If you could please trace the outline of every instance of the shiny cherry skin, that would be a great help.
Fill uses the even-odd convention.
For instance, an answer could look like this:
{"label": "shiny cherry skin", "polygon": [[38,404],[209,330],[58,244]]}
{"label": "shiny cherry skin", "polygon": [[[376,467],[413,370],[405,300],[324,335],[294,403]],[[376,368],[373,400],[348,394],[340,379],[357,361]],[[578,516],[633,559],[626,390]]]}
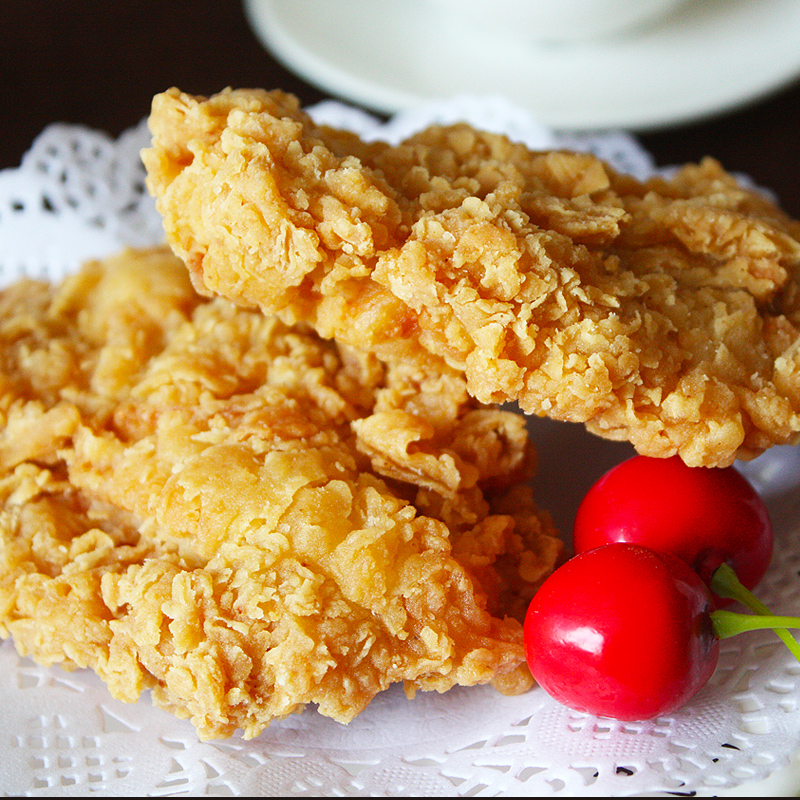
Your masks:
{"label": "shiny cherry skin", "polygon": [[720,468],[687,467],[678,456],[665,459],[636,456],[615,467],[598,480],[586,495],[577,512],[573,537],[574,551],[578,553],[614,542],[634,543],[676,555],[694,568],[708,584],[716,567],[724,562],[731,566],[743,585],[751,590],[764,575],[771,560],[773,548],[773,531],[766,506],[749,482],[734,467]]}
{"label": "shiny cherry skin", "polygon": [[710,615],[713,605],[711,594],[697,574],[677,557],[635,545],[621,543],[607,545],[575,556],[554,572],[542,585],[529,606],[524,627],[526,654],[533,677],[555,699],[575,710],[626,721],[645,720],[677,710],[703,687],[716,668],[719,650]]}

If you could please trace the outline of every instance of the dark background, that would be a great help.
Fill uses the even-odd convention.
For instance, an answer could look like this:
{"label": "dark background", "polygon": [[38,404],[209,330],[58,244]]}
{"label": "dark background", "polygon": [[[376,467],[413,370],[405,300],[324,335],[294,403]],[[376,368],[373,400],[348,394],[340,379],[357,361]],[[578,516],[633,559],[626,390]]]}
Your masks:
{"label": "dark background", "polygon": [[[0,5],[0,29],[4,38],[0,50],[0,168],[16,166],[36,135],[51,121],[78,122],[116,135],[148,114],[152,95],[173,85],[191,93],[210,94],[226,86],[282,88],[298,95],[308,105],[328,95],[292,75],[266,52],[248,28],[240,0],[86,0],[82,2],[50,0],[4,0]],[[772,96],[733,113],[675,129],[644,134],[638,137],[661,165],[697,160],[708,153],[718,158],[729,170],[745,172],[760,184],[773,189],[788,212],[800,218],[800,83],[795,83]]]}

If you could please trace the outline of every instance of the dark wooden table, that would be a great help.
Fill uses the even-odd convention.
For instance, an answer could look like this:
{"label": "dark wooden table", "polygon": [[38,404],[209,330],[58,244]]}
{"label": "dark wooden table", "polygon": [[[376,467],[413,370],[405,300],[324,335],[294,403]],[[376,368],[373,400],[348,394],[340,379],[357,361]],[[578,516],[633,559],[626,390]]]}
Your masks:
{"label": "dark wooden table", "polygon": [[[192,93],[209,94],[229,85],[280,88],[296,93],[306,105],[327,97],[326,93],[297,78],[267,53],[248,28],[240,0],[60,0],[28,0],[21,2],[0,3],[0,28],[4,38],[0,51],[0,168],[16,166],[27,147],[44,126],[55,121],[82,123],[116,135],[148,114],[151,96],[173,85]],[[671,130],[642,134],[639,138],[661,165],[696,160],[707,154],[717,157],[730,170],[745,172],[759,183],[775,191],[786,211],[800,218],[800,81],[770,97],[733,113]]]}

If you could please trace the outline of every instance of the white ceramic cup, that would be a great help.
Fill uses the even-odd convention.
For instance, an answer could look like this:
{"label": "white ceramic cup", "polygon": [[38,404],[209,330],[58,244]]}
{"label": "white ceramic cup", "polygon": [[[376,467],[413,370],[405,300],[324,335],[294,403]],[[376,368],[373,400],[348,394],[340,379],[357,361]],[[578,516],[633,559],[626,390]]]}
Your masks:
{"label": "white ceramic cup", "polygon": [[483,31],[495,35],[502,35],[510,39],[538,42],[562,42],[587,40],[616,34],[656,20],[686,0],[427,0],[435,7],[437,13],[446,15],[460,26],[467,26],[475,32]]}

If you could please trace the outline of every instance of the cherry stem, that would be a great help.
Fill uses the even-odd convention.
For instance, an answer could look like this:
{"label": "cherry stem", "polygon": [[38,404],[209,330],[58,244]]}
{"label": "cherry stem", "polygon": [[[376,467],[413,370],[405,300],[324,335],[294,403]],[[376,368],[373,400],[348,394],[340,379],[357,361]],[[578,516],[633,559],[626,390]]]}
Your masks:
{"label": "cherry stem", "polygon": [[[714,593],[721,597],[737,600],[759,616],[742,615],[722,610],[713,611],[712,616],[715,632],[719,638],[727,638],[743,631],[771,627],[800,663],[800,644],[785,628],[800,628],[800,618],[792,617],[775,617],[769,609],[742,584],[731,567],[723,562],[712,575],[710,587]],[[730,615],[747,620],[756,620],[760,617],[766,624],[760,625],[752,623],[739,627],[732,620],[724,621]],[[794,621],[786,624],[775,622],[775,620]]]}
{"label": "cherry stem", "polygon": [[743,614],[722,609],[718,609],[711,613],[714,624],[714,631],[718,638],[728,638],[746,631],[765,629],[773,629],[800,628],[800,617],[769,615],[759,615]]}

